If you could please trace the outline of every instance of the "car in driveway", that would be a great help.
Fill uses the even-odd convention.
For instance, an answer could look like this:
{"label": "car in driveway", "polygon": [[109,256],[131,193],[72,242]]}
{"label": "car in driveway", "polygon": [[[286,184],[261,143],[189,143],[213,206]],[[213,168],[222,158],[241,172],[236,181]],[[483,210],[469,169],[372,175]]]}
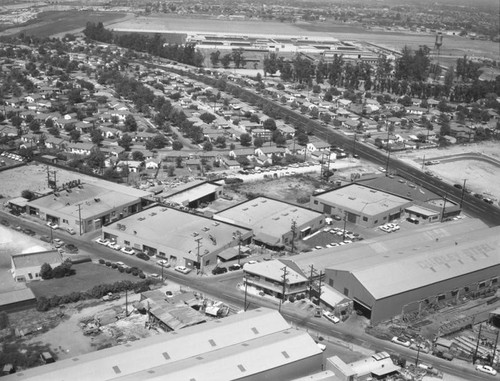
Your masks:
{"label": "car in driveway", "polygon": [[125,254],[132,255],[136,254],[134,253],[136,252],[132,249],[128,247],[124,247],[120,249],[121,252]]}
{"label": "car in driveway", "polygon": [[330,321],[335,324],[339,323],[340,321],[341,320],[330,312],[328,311],[323,311],[323,316]]}
{"label": "car in driveway", "polygon": [[493,376],[497,375],[497,371],[490,366],[489,365],[485,365],[479,364],[480,365],[476,365],[476,370],[480,371],[480,372],[488,374]]}
{"label": "car in driveway", "polygon": [[59,225],[58,224],[51,221],[50,221],[48,222],[47,223],[47,227],[48,225],[51,229],[55,230],[59,228]]}
{"label": "car in driveway", "polygon": [[99,238],[94,241],[99,244],[104,246],[108,246],[110,242],[108,239]]}
{"label": "car in driveway", "polygon": [[120,250],[121,248],[122,247],[115,242],[110,242],[108,245],[108,247],[114,250]]}
{"label": "car in driveway", "polygon": [[392,342],[405,347],[410,347],[411,343],[409,340],[407,340],[404,338],[396,336],[394,336],[391,340]]}
{"label": "car in driveway", "polygon": [[232,264],[234,265],[230,265],[228,268],[229,271],[236,271],[242,269],[242,266],[239,264]]}
{"label": "car in driveway", "polygon": [[69,243],[64,246],[64,250],[70,253],[77,253],[79,249],[78,248],[76,245]]}
{"label": "car in driveway", "polygon": [[187,268],[184,266],[176,266],[175,269],[175,271],[179,272],[183,274],[187,274],[191,272],[191,269]]}
{"label": "car in driveway", "polygon": [[74,229],[70,227],[69,227],[65,229],[66,231],[67,232],[71,235],[75,235],[76,233]]}
{"label": "car in driveway", "polygon": [[158,260],[156,263],[162,267],[168,268],[169,266],[170,268],[170,265],[168,261],[166,260],[160,259],[162,260]]}

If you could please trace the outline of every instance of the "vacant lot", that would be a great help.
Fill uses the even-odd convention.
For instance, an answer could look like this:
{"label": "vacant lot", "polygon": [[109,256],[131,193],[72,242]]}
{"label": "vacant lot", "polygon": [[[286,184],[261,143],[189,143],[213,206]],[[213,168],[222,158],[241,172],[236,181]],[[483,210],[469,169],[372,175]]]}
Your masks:
{"label": "vacant lot", "polygon": [[37,297],[44,296],[58,295],[60,296],[68,294],[72,292],[86,291],[91,289],[95,286],[104,283],[109,284],[122,280],[139,281],[141,278],[125,273],[121,273],[116,269],[112,269],[105,266],[92,263],[83,263],[81,264],[73,265],[71,269],[75,269],[77,274],[67,277],[38,282],[32,282],[29,286]]}

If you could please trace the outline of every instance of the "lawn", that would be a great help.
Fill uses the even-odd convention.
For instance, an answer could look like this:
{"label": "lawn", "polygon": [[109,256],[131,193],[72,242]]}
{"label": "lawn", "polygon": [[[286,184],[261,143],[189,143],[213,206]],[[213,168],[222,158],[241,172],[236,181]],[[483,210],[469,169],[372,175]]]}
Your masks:
{"label": "lawn", "polygon": [[140,281],[140,278],[126,273],[121,273],[117,270],[93,263],[83,263],[71,266],[77,273],[69,277],[36,282],[31,282],[29,286],[37,297],[56,295],[62,296],[73,292],[86,291],[91,289],[95,286],[103,283],[110,284],[120,280]]}

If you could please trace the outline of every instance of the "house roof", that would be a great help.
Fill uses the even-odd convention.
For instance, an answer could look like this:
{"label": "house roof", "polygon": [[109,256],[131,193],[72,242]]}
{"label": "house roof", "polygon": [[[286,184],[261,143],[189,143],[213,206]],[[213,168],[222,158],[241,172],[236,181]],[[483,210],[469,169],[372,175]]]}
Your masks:
{"label": "house roof", "polygon": [[11,256],[14,268],[18,269],[34,267],[41,267],[45,263],[52,264],[59,264],[63,262],[62,255],[56,250],[48,250],[50,251],[36,252],[32,253],[16,254]]}
{"label": "house roof", "polygon": [[252,264],[246,263],[243,268],[244,272],[253,274],[270,279],[279,283],[283,282],[284,267],[287,269],[286,279],[288,284],[308,282],[307,278],[293,262],[278,260],[273,261],[265,261]]}

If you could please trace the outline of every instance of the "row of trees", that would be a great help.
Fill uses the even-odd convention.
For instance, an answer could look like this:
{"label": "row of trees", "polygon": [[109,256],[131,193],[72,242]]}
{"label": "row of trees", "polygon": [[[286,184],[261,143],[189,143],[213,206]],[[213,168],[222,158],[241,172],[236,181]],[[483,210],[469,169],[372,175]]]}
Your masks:
{"label": "row of trees", "polygon": [[88,39],[108,43],[113,43],[119,46],[141,52],[183,63],[189,65],[200,67],[203,65],[204,58],[200,51],[196,49],[194,44],[187,44],[183,45],[175,44],[169,44],[159,33],[153,36],[137,33],[114,35],[112,31],[106,29],[101,22],[96,24],[92,22],[87,22],[86,27],[83,32]]}

